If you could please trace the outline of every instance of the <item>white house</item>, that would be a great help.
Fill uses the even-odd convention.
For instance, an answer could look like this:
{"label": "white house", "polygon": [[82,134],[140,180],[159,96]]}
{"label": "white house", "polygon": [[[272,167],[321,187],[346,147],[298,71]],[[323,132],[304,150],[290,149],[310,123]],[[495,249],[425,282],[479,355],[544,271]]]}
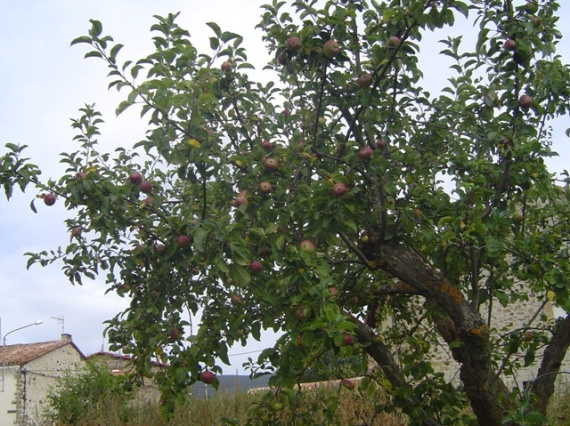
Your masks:
{"label": "white house", "polygon": [[2,360],[4,380],[0,394],[0,425],[5,426],[15,425],[22,426],[32,425],[40,418],[49,388],[55,384],[56,380],[66,373],[82,369],[85,357],[73,342],[69,334],[62,334],[61,340],[36,343],[8,345],[0,349],[0,360]]}

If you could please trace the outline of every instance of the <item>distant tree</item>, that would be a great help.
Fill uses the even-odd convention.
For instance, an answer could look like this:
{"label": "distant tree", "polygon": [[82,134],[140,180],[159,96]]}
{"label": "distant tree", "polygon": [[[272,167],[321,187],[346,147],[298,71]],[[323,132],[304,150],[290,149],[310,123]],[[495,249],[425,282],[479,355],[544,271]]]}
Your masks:
{"label": "distant tree", "polygon": [[[0,179],[9,199],[15,186],[36,188],[46,204],[65,207],[74,216],[66,221],[73,240],[62,250],[31,254],[29,264],[62,261],[64,272],[75,285],[102,273],[110,291],[131,298],[130,307],[108,322],[107,334],[113,347],[131,355],[138,374],[151,377],[150,358],[156,357],[169,366],[154,376],[163,389],[163,406],[171,408],[176,394],[198,379],[216,385],[216,357],[229,364],[228,348],[270,328],[283,333],[274,346],[261,352],[253,373],[276,372],[270,383],[285,393],[298,382],[309,364],[330,351],[343,358],[364,352],[378,363],[378,371],[361,385],[379,382],[391,396],[378,409],[401,408],[415,425],[457,424],[467,399],[479,425],[495,426],[510,422],[542,422],[559,368],[570,342],[570,317],[541,325],[541,330],[523,342],[524,330],[495,330],[491,316],[481,314],[482,305],[506,305],[531,297],[553,302],[570,313],[568,240],[570,221],[567,191],[546,168],[544,159],[552,155],[550,120],[568,114],[570,72],[554,52],[561,33],[556,29],[558,1],[458,0],[327,1],[306,0],[265,4],[259,28],[274,59],[267,67],[269,83],[253,82],[241,37],[211,24],[210,52],[198,52],[173,15],[158,18],[152,29],[155,51],[139,61],[119,62],[120,45],[104,34],[101,23],[92,19],[89,34],[72,41],[90,47],[86,57],[97,57],[109,66],[110,87],[128,92],[117,113],[136,106],[148,120],[146,139],[110,154],[97,151],[101,113],[87,104],[73,123],[79,150],[61,155],[68,171],[58,180],[40,181],[39,169],[22,158],[23,147],[9,143],[0,163]],[[418,61],[422,35],[455,25],[458,14],[472,17],[478,33],[476,46],[464,47],[460,37],[442,39],[443,50],[430,61],[452,60],[447,86],[438,94],[428,93]],[[527,350],[527,363],[538,367],[538,378],[529,387],[512,394],[501,380],[523,365],[508,362],[521,347]],[[455,389],[433,368],[429,356],[442,341],[460,366],[461,389]],[[194,335],[183,335],[188,313],[202,316]],[[538,365],[534,355],[539,346],[547,347]]]}

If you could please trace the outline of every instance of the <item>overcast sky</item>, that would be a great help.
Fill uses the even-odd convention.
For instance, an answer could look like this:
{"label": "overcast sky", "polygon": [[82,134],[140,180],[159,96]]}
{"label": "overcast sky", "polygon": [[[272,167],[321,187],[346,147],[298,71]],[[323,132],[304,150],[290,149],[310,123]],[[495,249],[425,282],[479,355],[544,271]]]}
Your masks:
{"label": "overcast sky", "polygon": [[[210,30],[204,22],[215,21],[225,30],[235,32],[244,36],[250,62],[262,68],[266,60],[260,32],[254,29],[261,13],[260,5],[270,1],[242,0],[177,1],[173,0],[103,0],[93,1],[61,0],[39,0],[17,1],[0,0],[0,147],[9,142],[29,145],[27,154],[44,172],[44,177],[59,178],[63,169],[59,162],[58,153],[75,149],[69,118],[78,118],[77,110],[86,103],[95,103],[106,123],[101,127],[102,135],[100,142],[104,150],[111,151],[117,146],[128,147],[142,138],[146,127],[134,109],[116,119],[113,112],[123,95],[107,91],[106,66],[97,59],[83,59],[87,45],[70,46],[71,39],[86,34],[90,26],[89,19],[97,19],[103,23],[104,33],[125,45],[118,60],[136,59],[151,53],[152,45],[149,29],[154,22],[153,15],[181,12],[179,24],[191,32],[194,45],[205,51]],[[0,301],[1,335],[21,326],[41,320],[44,324],[22,330],[8,336],[7,344],[52,340],[58,339],[62,330],[60,322],[52,317],[65,317],[65,333],[70,333],[78,346],[86,355],[108,347],[102,336],[103,322],[128,306],[128,300],[110,294],[104,297],[105,286],[102,281],[86,282],[83,287],[72,287],[57,266],[42,268],[36,265],[27,271],[24,253],[52,249],[69,241],[63,221],[65,214],[61,204],[48,208],[38,202],[38,214],[32,213],[28,206],[36,193],[29,191],[23,195],[17,193],[9,204],[0,193]],[[567,117],[556,124],[555,150],[561,152],[561,158],[550,162],[553,170],[561,171],[569,161],[568,140],[563,133],[570,123]],[[435,85],[442,84],[443,71],[441,61],[431,61],[433,55],[424,55],[423,67],[426,80]],[[570,3],[562,0],[560,30],[570,24]],[[241,365],[249,355],[232,357],[232,367],[225,367],[226,372],[242,371]],[[560,44],[560,53],[570,62],[570,36]],[[438,34],[425,39],[434,53],[440,50],[436,42],[442,35]],[[254,344],[246,348],[236,347],[229,353],[235,354],[256,350],[264,345]],[[469,37],[468,27],[461,25],[454,31]],[[271,345],[271,336],[265,342]]]}

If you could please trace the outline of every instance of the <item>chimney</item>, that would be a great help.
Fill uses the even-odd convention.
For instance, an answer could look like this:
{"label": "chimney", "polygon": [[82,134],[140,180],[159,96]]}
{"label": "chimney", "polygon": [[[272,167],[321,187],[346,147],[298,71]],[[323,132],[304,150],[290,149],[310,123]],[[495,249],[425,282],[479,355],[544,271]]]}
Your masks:
{"label": "chimney", "polygon": [[61,340],[67,341],[71,341],[72,339],[72,335],[67,333],[62,333],[61,336]]}

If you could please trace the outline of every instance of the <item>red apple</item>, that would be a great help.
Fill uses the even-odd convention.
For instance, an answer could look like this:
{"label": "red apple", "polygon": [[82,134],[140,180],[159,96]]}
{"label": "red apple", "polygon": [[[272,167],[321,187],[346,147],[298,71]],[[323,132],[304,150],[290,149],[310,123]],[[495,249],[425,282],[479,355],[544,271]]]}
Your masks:
{"label": "red apple", "polygon": [[277,159],[276,158],[266,157],[263,160],[263,165],[265,169],[270,171],[277,170],[279,166],[279,163]]}
{"label": "red apple", "polygon": [[170,331],[170,336],[172,340],[176,341],[180,339],[182,335],[181,330],[177,327],[175,327],[173,326]]}
{"label": "red apple", "polygon": [[260,192],[265,195],[270,194],[272,191],[272,187],[271,183],[267,182],[260,182],[259,185]]}
{"label": "red apple", "polygon": [[190,237],[186,235],[179,235],[176,239],[176,243],[178,247],[184,247],[189,245],[191,241]]}
{"label": "red apple", "polygon": [[56,200],[56,196],[52,193],[48,193],[43,196],[43,200],[44,202],[47,206],[51,206],[55,204]]}
{"label": "red apple", "polygon": [[372,149],[368,146],[365,146],[365,147],[361,149],[357,152],[357,156],[362,160],[367,160],[371,157],[373,153]]}
{"label": "red apple", "polygon": [[144,181],[140,183],[139,187],[140,191],[147,194],[152,192],[152,183],[148,181]]}
{"label": "red apple", "polygon": [[393,47],[397,47],[400,43],[401,42],[399,37],[395,36],[391,36],[389,39],[389,45]]}
{"label": "red apple", "polygon": [[138,172],[134,171],[129,175],[129,179],[130,183],[134,185],[139,184],[142,182],[142,175]]}
{"label": "red apple", "polygon": [[282,114],[285,118],[289,117],[291,113],[289,109],[285,108],[282,112]]}
{"label": "red apple", "polygon": [[304,240],[300,242],[299,246],[300,250],[307,253],[311,253],[315,251],[315,246],[313,242],[309,240]]}
{"label": "red apple", "polygon": [[232,70],[233,66],[232,62],[230,61],[224,61],[221,65],[221,70],[225,72],[228,72]]}
{"label": "red apple", "polygon": [[324,43],[323,48],[323,53],[327,58],[331,59],[339,55],[340,51],[340,48],[337,42],[331,39]]}
{"label": "red apple", "polygon": [[234,207],[238,207],[244,204],[247,204],[248,202],[247,198],[245,196],[239,195],[234,199],[233,204]]}
{"label": "red apple", "polygon": [[166,246],[160,243],[155,245],[154,249],[157,254],[164,254],[166,251]]}
{"label": "red apple", "polygon": [[264,140],[262,143],[263,148],[268,151],[270,151],[274,148],[273,147],[272,143],[268,140]]}
{"label": "red apple", "polygon": [[307,315],[306,313],[308,310],[302,305],[300,305],[296,307],[295,312],[294,314],[297,319],[301,320],[305,319]]}
{"label": "red apple", "polygon": [[363,74],[362,74],[357,78],[356,82],[359,87],[367,87],[371,85],[373,79],[371,74],[365,73]]}
{"label": "red apple", "polygon": [[337,182],[339,183],[335,183],[333,187],[333,193],[338,197],[340,197],[346,194],[347,190],[347,188],[345,184],[341,182]]}
{"label": "red apple", "polygon": [[290,37],[286,40],[285,44],[287,49],[293,52],[297,52],[301,50],[302,45],[301,40],[297,37]]}
{"label": "red apple", "polygon": [[277,60],[280,65],[287,65],[288,60],[287,55],[283,52],[278,55]]}
{"label": "red apple", "polygon": [[353,381],[347,379],[343,379],[342,382],[341,382],[344,387],[349,390],[353,390],[355,387],[355,385]]}
{"label": "red apple", "polygon": [[146,205],[150,205],[154,204],[154,200],[155,201],[153,197],[152,196],[148,196],[150,197],[147,197],[144,201]]}
{"label": "red apple", "polygon": [[333,297],[337,296],[338,294],[338,290],[334,287],[330,287],[328,290],[329,295]]}
{"label": "red apple", "polygon": [[353,337],[349,334],[344,334],[343,339],[343,344],[348,346],[353,344]]}
{"label": "red apple", "polygon": [[517,46],[516,41],[512,39],[508,39],[504,42],[503,46],[505,50],[510,51],[515,51]]}
{"label": "red apple", "polygon": [[250,269],[252,272],[256,272],[260,271],[263,267],[261,263],[262,262],[256,261],[252,261],[250,264]]}
{"label": "red apple", "polygon": [[382,150],[386,147],[387,143],[382,139],[377,139],[375,144],[378,149]]}
{"label": "red apple", "polygon": [[532,104],[532,98],[528,95],[525,94],[521,96],[520,97],[518,101],[518,105],[523,108],[529,108]]}
{"label": "red apple", "polygon": [[71,229],[71,235],[76,238],[79,238],[81,236],[82,232],[82,231],[81,227],[77,226]]}
{"label": "red apple", "polygon": [[86,178],[87,177],[87,173],[83,171],[81,171],[76,174],[76,179],[78,180],[82,180]]}
{"label": "red apple", "polygon": [[216,380],[216,376],[213,372],[209,371],[202,371],[200,375],[200,381],[201,381],[206,384],[211,384]]}

